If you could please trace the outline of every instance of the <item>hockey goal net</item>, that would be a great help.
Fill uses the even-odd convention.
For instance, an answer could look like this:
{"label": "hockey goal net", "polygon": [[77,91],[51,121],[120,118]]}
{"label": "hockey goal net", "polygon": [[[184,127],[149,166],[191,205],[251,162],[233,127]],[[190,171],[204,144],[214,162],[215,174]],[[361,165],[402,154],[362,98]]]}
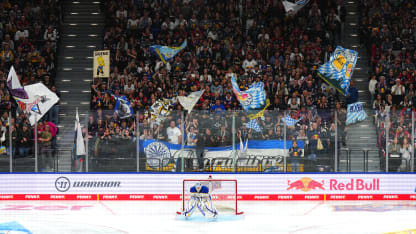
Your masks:
{"label": "hockey goal net", "polygon": [[211,197],[213,205],[217,210],[221,214],[231,214],[240,215],[244,213],[239,210],[237,197],[238,193],[238,187],[237,180],[233,179],[183,179],[182,196],[182,211],[186,210],[190,196],[190,188],[198,182],[208,187]]}

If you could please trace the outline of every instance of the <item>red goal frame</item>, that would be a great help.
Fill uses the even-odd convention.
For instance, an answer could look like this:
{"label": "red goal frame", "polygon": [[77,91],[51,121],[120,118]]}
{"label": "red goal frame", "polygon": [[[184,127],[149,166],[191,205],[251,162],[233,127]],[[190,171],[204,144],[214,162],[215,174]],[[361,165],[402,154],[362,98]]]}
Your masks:
{"label": "red goal frame", "polygon": [[240,215],[244,214],[244,212],[238,210],[238,183],[236,179],[184,179],[182,183],[182,211],[185,211],[186,207],[185,200],[185,183],[188,182],[208,182],[217,181],[234,182],[235,190],[235,205],[234,203],[235,209],[235,215]]}

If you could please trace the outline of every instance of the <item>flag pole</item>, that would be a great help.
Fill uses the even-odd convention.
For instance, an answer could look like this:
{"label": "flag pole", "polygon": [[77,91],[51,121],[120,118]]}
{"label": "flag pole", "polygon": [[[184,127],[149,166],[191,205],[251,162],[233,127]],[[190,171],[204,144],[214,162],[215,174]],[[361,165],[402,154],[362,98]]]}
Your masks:
{"label": "flag pole", "polygon": [[87,131],[85,143],[85,171],[88,172],[89,170],[89,136],[88,127],[89,123],[88,118],[89,120],[89,115],[87,115],[86,127]]}
{"label": "flag pole", "polygon": [[[185,112],[181,111],[181,132],[182,130],[181,139],[182,137],[181,144],[181,172],[184,172],[184,139],[185,141],[184,136],[185,132],[184,127],[184,113]],[[161,165],[163,169],[163,162],[162,160],[162,165]]]}
{"label": "flag pole", "polygon": [[235,159],[236,155],[235,150],[235,112],[233,112],[232,119],[232,154],[233,158],[232,165],[232,172],[235,172]]}
{"label": "flag pole", "polygon": [[[287,163],[288,153],[286,152],[287,142],[286,136],[287,132],[286,134],[287,128],[286,126],[287,124],[285,120],[284,125],[284,143],[283,141],[284,145],[284,172],[287,172]],[[287,114],[286,110],[285,112],[284,110],[284,118],[286,118]],[[292,170],[293,172],[293,169]]]}
{"label": "flag pole", "polygon": [[338,124],[337,122],[338,118],[337,114],[337,110],[335,110],[335,156],[334,163],[335,163],[334,167],[334,171],[337,172],[338,172]]}
{"label": "flag pole", "polygon": [[38,138],[37,134],[38,136],[37,125],[37,117],[36,115],[34,116],[35,120],[35,172],[38,172]]}
{"label": "flag pole", "polygon": [[139,172],[140,170],[140,140],[139,123],[139,111],[137,111],[136,114],[136,120],[135,118],[136,124],[135,126],[136,130],[136,171]]}
{"label": "flag pole", "polygon": [[9,125],[9,169],[11,173],[13,170],[13,150],[12,139],[12,135],[11,118],[11,111],[9,111],[8,123]]}

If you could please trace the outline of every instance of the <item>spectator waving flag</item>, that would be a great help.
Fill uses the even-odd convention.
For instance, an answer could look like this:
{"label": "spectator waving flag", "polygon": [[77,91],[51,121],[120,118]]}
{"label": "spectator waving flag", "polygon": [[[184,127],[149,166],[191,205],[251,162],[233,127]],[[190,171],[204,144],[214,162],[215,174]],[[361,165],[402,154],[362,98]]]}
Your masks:
{"label": "spectator waving flag", "polygon": [[249,89],[245,91],[241,91],[236,80],[234,76],[232,74],[231,79],[231,81],[234,93],[245,111],[249,111],[251,109],[255,109],[262,108],[266,103],[266,95],[263,82],[254,83],[250,85]]}
{"label": "spectator waving flag", "polygon": [[176,102],[176,98],[167,99],[165,98],[163,99],[159,99],[151,106],[150,110],[152,121],[155,121],[159,123],[162,121],[170,114],[174,104]]}
{"label": "spectator waving flag", "polygon": [[357,102],[355,103],[349,104],[347,108],[347,114],[346,125],[353,124],[357,122],[365,120],[367,117],[367,115],[363,108],[363,106],[361,102]]}
{"label": "spectator waving flag", "polygon": [[295,2],[294,3],[289,1],[284,0],[282,3],[284,7],[287,14],[295,14],[301,9],[308,4],[310,0],[298,0]]}
{"label": "spectator waving flag", "polygon": [[347,49],[337,46],[337,47],[331,56],[328,62],[319,67],[318,71],[318,75],[327,83],[335,88],[345,96],[348,94],[349,87],[352,74],[355,67],[358,55],[358,52],[353,50]]}
{"label": "spectator waving flag", "polygon": [[158,45],[154,45],[150,46],[149,51],[156,54],[162,61],[164,63],[166,63],[171,60],[183,49],[187,46],[187,41],[185,40],[180,47],[171,47]]}
{"label": "spectator waving flag", "polygon": [[114,109],[120,119],[125,119],[133,116],[134,114],[133,109],[130,104],[130,103],[126,97],[126,96],[122,95],[124,96],[119,97],[113,94],[111,94],[116,100],[115,108]]}
{"label": "spectator waving flag", "polygon": [[191,112],[195,105],[198,101],[204,92],[204,90],[202,90],[200,91],[192,92],[192,93],[185,97],[186,96],[179,96],[178,99],[179,103],[184,107],[184,109],[188,111],[188,115]]}
{"label": "spectator waving flag", "polygon": [[249,122],[245,124],[247,128],[250,128],[256,131],[256,132],[260,132],[261,130],[260,126],[258,124],[256,119],[253,119],[249,121]]}
{"label": "spectator waving flag", "polygon": [[281,120],[287,125],[290,126],[296,126],[294,125],[302,119],[302,117],[298,119],[296,119],[290,118],[292,117],[288,114],[285,118],[284,116]]}
{"label": "spectator waving flag", "polygon": [[44,116],[53,105],[59,101],[59,99],[56,94],[49,90],[44,84],[40,83],[29,85],[22,87],[15,71],[12,66],[8,75],[7,83],[7,87],[10,93],[16,101],[20,109],[24,112],[32,126]]}

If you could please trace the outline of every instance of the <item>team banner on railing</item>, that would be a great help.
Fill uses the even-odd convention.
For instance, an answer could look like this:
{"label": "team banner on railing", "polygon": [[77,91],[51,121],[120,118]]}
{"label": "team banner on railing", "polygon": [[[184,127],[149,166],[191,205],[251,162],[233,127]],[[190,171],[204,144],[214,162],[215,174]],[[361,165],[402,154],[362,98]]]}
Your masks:
{"label": "team banner on railing", "polygon": [[319,67],[318,71],[318,75],[326,82],[330,85],[337,89],[338,91],[344,95],[348,95],[348,92],[350,84],[351,77],[356,64],[357,59],[358,55],[358,52],[348,49],[342,48],[341,46],[337,46],[334,52],[331,56],[328,62]]}
{"label": "team banner on railing", "polygon": [[[0,200],[177,200],[181,200],[183,179],[207,179],[208,175],[195,173],[181,174],[173,173],[155,174],[151,173],[143,174],[75,174],[0,174]],[[213,174],[213,179],[237,179],[238,186],[237,199],[242,200],[357,200],[416,200],[416,174],[410,174],[307,174],[266,174],[234,174],[229,173],[225,174]]]}
{"label": "team banner on railing", "polygon": [[[146,140],[139,143],[143,145],[144,151],[146,155],[147,163],[151,168],[158,168],[160,164],[165,167],[171,162],[182,156],[186,158],[196,158],[196,155],[194,154],[195,148],[194,146],[184,146],[184,150],[182,153],[180,144],[172,144],[164,141]],[[286,156],[289,148],[292,146],[292,141],[286,141],[286,151],[285,148],[285,144],[283,140],[270,140],[266,141],[256,140],[249,140],[246,147],[243,150],[246,155],[266,157],[267,156]],[[205,147],[205,158],[232,158],[232,146],[220,146],[218,147]],[[298,145],[302,150],[304,147],[304,141],[298,141]],[[240,145],[236,144],[236,150],[240,152]]]}
{"label": "team banner on railing", "polygon": [[102,78],[108,78],[110,73],[110,51],[108,50],[104,50],[100,51],[94,51],[93,75],[94,79],[95,77]]}

